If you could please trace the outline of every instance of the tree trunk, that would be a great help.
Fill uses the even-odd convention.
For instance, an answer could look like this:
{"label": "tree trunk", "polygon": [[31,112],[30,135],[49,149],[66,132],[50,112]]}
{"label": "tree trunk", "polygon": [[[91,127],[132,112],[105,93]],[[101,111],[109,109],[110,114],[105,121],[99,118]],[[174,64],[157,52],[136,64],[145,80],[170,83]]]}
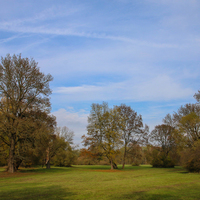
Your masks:
{"label": "tree trunk", "polygon": [[122,164],[122,169],[124,169],[125,164],[126,152],[126,144],[125,147],[124,154]]}
{"label": "tree trunk", "polygon": [[50,161],[48,160],[46,164],[46,169],[50,169]]}
{"label": "tree trunk", "polygon": [[11,142],[9,154],[8,163],[8,172],[10,173],[14,173],[15,171],[15,165],[13,164],[15,164],[14,160],[15,152],[15,142],[14,138],[11,138]]}
{"label": "tree trunk", "polygon": [[117,165],[113,160],[111,157],[110,162],[111,166],[111,170],[116,169],[118,169]]}
{"label": "tree trunk", "polygon": [[113,167],[114,169],[118,169],[117,165],[114,161],[113,163]]}
{"label": "tree trunk", "polygon": [[46,169],[50,169],[50,155],[48,154],[50,154],[49,150],[50,152],[49,146],[46,151]]}
{"label": "tree trunk", "polygon": [[14,167],[15,171],[17,171],[19,167],[22,162],[22,159],[17,159],[15,163],[15,169]]}
{"label": "tree trunk", "polygon": [[113,161],[111,157],[111,170],[113,170]]}

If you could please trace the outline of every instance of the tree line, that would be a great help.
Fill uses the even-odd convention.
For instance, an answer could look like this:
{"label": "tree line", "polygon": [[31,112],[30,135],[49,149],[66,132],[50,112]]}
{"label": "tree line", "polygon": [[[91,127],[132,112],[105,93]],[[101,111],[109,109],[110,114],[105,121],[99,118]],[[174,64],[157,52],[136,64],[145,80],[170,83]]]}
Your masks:
{"label": "tree line", "polygon": [[149,131],[149,127],[143,124],[142,116],[137,114],[130,106],[123,104],[109,108],[107,103],[103,102],[102,104],[92,104],[91,111],[88,118],[87,135],[82,137],[85,148],[82,151],[82,155],[93,160],[97,159],[101,159],[106,157],[111,166],[111,170],[117,168],[117,163],[121,163],[123,169],[126,162],[126,158],[130,158],[127,163],[135,165],[144,164],[152,164],[153,167],[173,167],[176,165],[181,165],[191,172],[200,172],[200,95],[200,91],[193,96],[198,102],[194,104],[190,104],[190,103],[180,107],[173,115],[167,114],[163,120],[162,124],[158,125],[151,131]]}
{"label": "tree line", "polygon": [[44,75],[40,70],[34,59],[22,58],[21,55],[13,55],[12,57],[8,54],[5,58],[1,57],[0,70],[0,166],[7,165],[8,172],[14,173],[21,166],[27,167],[35,165],[45,165],[48,169],[51,165],[62,166],[70,166],[73,164],[110,164],[111,169],[117,169],[120,163],[124,169],[125,164],[139,165],[142,164],[152,164],[153,167],[173,167],[180,164],[190,171],[196,172],[200,172],[200,91],[194,95],[197,103],[193,104],[187,104],[179,108],[173,115],[167,114],[162,123],[149,132],[149,126],[143,123],[142,116],[132,109],[131,107],[124,104],[110,108],[106,102],[99,104],[92,104],[90,113],[88,118],[87,135],[82,136],[84,148],[77,149],[73,142],[74,132],[66,127],[57,127],[55,116],[50,114],[51,105],[49,96],[52,92],[48,84],[54,79],[50,74]]}

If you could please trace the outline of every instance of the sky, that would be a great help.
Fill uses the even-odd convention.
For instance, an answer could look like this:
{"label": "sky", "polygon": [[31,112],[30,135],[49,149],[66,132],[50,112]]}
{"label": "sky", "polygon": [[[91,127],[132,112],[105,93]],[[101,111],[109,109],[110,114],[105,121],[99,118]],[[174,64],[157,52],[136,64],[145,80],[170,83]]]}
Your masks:
{"label": "sky", "polygon": [[54,78],[50,85],[52,92],[51,98],[52,108],[51,113],[56,116],[58,126],[66,126],[75,132],[74,143],[81,145],[81,136],[87,133],[87,118],[90,112],[92,103],[108,102],[110,107],[123,103],[129,106],[138,113],[142,115],[143,121],[152,130],[155,125],[161,124],[163,119],[168,113],[172,114],[182,105],[196,102],[193,96],[200,88],[200,4],[200,0],[70,0],[0,0],[0,56],[4,57],[8,54],[22,54],[22,57],[34,58],[41,70],[46,74],[50,73]]}

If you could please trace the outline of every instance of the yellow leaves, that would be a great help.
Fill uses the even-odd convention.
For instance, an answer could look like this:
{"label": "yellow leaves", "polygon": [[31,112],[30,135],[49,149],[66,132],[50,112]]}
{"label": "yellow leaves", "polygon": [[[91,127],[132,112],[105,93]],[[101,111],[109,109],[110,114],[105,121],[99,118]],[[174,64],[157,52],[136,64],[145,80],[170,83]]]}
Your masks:
{"label": "yellow leaves", "polygon": [[200,119],[198,115],[194,112],[191,112],[191,113],[187,115],[182,117],[180,121],[180,123],[184,126],[189,126],[193,127],[198,124],[200,123]]}
{"label": "yellow leaves", "polygon": [[187,115],[182,117],[179,123],[179,128],[180,132],[187,134],[188,142],[190,141],[191,145],[194,141],[197,141],[200,137],[200,118],[195,112],[191,112],[191,113]]}

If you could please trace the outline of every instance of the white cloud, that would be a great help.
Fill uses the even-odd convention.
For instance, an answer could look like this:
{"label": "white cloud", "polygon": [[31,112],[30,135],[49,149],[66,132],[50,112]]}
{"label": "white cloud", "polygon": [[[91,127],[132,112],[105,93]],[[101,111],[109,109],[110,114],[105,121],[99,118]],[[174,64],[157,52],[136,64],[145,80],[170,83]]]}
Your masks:
{"label": "white cloud", "polygon": [[87,125],[87,121],[88,113],[84,110],[82,109],[77,112],[74,111],[72,107],[71,106],[69,110],[68,110],[61,108],[58,110],[54,112],[51,113],[55,116],[56,116],[57,124],[57,126],[62,126],[60,127],[66,126],[71,130],[73,130],[75,134],[74,141],[75,144],[77,144],[81,145],[81,136],[87,133],[86,129]]}

